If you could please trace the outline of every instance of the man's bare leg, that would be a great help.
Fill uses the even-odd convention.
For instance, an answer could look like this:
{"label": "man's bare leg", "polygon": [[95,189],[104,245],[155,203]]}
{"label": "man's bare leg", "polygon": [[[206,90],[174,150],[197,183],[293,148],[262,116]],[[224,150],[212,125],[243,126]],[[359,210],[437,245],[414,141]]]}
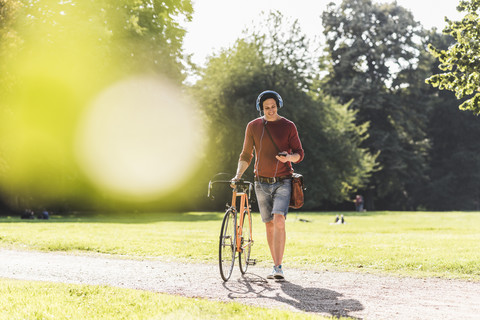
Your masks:
{"label": "man's bare leg", "polygon": [[273,220],[266,223],[265,222],[266,230],[267,241],[271,254],[272,258],[275,264],[275,260],[274,241],[274,224]]}
{"label": "man's bare leg", "polygon": [[284,252],[286,240],[285,221],[285,217],[280,214],[274,214],[274,253],[275,251],[274,258],[274,262],[276,266],[281,265],[282,263]]}
{"label": "man's bare leg", "polygon": [[280,214],[274,214],[274,220],[266,223],[266,228],[267,240],[272,257],[275,267],[282,264],[286,240],[285,221],[285,217]]}

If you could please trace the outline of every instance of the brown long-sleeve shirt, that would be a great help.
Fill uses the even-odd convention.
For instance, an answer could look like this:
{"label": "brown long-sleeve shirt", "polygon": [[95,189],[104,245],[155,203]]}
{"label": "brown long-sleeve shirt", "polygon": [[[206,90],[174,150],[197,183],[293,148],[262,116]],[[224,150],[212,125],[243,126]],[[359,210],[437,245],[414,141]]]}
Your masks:
{"label": "brown long-sleeve shirt", "polygon": [[254,169],[255,175],[266,177],[275,177],[293,174],[293,169],[290,162],[283,163],[274,158],[279,152],[269,137],[265,127],[266,126],[280,151],[286,151],[289,153],[296,153],[300,155],[300,159],[296,163],[302,161],[304,157],[304,151],[295,124],[291,121],[283,117],[276,121],[270,121],[266,122],[263,118],[258,118],[248,123],[245,134],[245,138],[241,155],[239,160],[246,161],[249,165],[253,157],[253,151],[255,148],[255,167]]}

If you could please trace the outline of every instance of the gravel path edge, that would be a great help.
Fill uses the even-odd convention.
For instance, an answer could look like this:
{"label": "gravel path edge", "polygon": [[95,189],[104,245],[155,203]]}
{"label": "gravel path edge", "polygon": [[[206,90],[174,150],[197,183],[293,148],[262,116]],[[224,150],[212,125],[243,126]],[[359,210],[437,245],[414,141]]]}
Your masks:
{"label": "gravel path edge", "polygon": [[286,281],[280,282],[265,279],[270,269],[251,265],[246,274],[241,276],[237,266],[230,280],[226,282],[221,280],[217,265],[209,264],[169,262],[158,259],[133,260],[105,255],[76,255],[54,252],[20,251],[0,248],[0,277],[23,280],[33,280],[66,283],[115,286],[192,297],[200,297],[217,301],[236,302],[254,306],[283,309],[300,312],[310,312],[327,316],[342,316],[360,319],[480,319],[480,283],[458,280],[451,280],[432,278],[424,279],[383,276],[360,273],[338,272],[310,272],[303,270],[286,269]]}

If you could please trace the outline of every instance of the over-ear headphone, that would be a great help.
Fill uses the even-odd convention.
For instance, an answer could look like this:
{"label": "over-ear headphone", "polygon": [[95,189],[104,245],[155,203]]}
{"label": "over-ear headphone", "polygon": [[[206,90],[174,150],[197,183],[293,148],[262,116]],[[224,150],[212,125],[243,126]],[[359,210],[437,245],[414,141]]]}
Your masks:
{"label": "over-ear headphone", "polygon": [[280,95],[276,92],[271,90],[266,90],[268,91],[261,92],[256,101],[256,107],[257,111],[261,112],[262,110],[262,106],[260,105],[260,101],[261,101],[263,96],[267,94],[271,95],[276,97],[276,99],[278,102],[278,108],[282,108],[283,106],[283,100]]}

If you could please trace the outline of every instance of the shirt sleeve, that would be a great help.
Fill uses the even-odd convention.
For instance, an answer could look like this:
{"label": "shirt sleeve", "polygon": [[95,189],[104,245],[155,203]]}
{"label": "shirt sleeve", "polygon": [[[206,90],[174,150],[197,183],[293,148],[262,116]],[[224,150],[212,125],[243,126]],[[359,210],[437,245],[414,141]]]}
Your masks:
{"label": "shirt sleeve", "polygon": [[304,152],[298,133],[296,126],[292,122],[293,127],[292,132],[289,138],[289,145],[291,146],[292,152],[292,153],[296,153],[300,155],[300,159],[296,162],[294,163],[298,163],[301,162],[304,158]]}
{"label": "shirt sleeve", "polygon": [[245,136],[243,146],[243,148],[239,158],[240,161],[244,161],[250,164],[253,157],[254,140],[251,125],[250,123],[246,128],[245,132]]}

